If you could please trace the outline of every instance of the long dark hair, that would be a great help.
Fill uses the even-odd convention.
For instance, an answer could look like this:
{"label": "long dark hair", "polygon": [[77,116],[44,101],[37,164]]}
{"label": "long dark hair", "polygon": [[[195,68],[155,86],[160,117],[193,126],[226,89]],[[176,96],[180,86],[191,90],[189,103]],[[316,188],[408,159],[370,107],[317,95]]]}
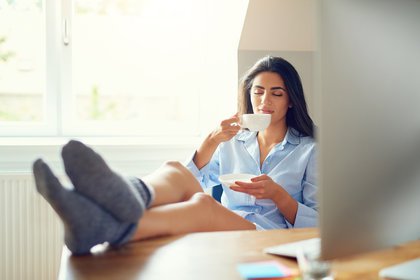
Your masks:
{"label": "long dark hair", "polygon": [[240,114],[249,113],[254,113],[252,107],[250,93],[254,78],[259,74],[263,72],[270,72],[278,74],[283,79],[292,107],[286,112],[286,122],[287,126],[293,128],[301,134],[300,136],[309,136],[314,137],[314,124],[308,113],[303,88],[299,74],[291,64],[283,58],[270,56],[265,56],[255,63],[256,64],[248,70],[241,80],[238,99],[238,111]]}

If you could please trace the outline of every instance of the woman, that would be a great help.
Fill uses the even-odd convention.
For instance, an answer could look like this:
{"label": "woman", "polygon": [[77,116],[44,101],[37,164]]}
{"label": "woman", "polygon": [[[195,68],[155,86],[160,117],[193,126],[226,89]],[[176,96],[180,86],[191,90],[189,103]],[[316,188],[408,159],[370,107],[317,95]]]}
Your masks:
{"label": "woman", "polygon": [[[270,113],[272,117],[269,127],[261,133],[239,132],[239,128],[231,125],[240,119],[236,116],[222,122],[221,126],[207,137],[188,165],[204,187],[218,184],[218,175],[233,172],[251,172],[256,175],[252,183],[238,183],[230,189],[226,188],[222,205],[204,193],[199,183],[191,172],[179,162],[168,162],[151,174],[143,178],[124,178],[110,169],[101,156],[79,141],[71,141],[63,147],[62,154],[65,170],[73,185],[74,189],[64,188],[47,165],[40,159],[34,162],[33,169],[37,190],[52,206],[63,221],[65,230],[65,244],[75,254],[87,254],[93,246],[106,242],[113,246],[117,246],[151,237],[204,231],[249,230],[316,225],[317,216],[315,196],[315,168],[313,132],[312,122],[308,115],[299,76],[291,65],[281,58],[265,57],[256,64],[244,78],[240,112]],[[256,198],[252,203],[239,199],[241,193],[250,194]]]}
{"label": "woman", "polygon": [[[315,144],[313,138],[313,123],[308,114],[302,86],[298,73],[291,64],[282,58],[267,56],[258,61],[245,75],[241,84],[239,96],[239,113],[271,114],[271,122],[267,129],[261,132],[239,131],[240,127],[234,124],[239,122],[238,115],[222,121],[219,127],[206,138],[187,166],[200,182],[204,188],[220,184],[218,179],[219,175],[234,173],[248,173],[256,175],[250,183],[239,183],[232,187],[225,186],[222,198],[222,204],[249,221],[255,223],[257,229],[266,229],[315,226],[317,221],[315,172]],[[248,195],[240,195],[239,191]]]}

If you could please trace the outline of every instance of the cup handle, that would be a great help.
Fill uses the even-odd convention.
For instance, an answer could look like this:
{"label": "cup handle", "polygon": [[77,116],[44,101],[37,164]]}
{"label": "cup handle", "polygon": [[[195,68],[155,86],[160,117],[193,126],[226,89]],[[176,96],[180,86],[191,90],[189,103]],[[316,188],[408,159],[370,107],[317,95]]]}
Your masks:
{"label": "cup handle", "polygon": [[231,123],[231,126],[238,126],[242,129],[246,129],[247,128],[242,125],[242,120],[243,120],[242,116],[243,115],[239,116],[239,122],[235,122]]}
{"label": "cup handle", "polygon": [[242,130],[250,130],[244,125],[243,124],[243,115],[240,115],[239,118],[240,121],[238,122],[240,123],[236,124],[240,126]]}

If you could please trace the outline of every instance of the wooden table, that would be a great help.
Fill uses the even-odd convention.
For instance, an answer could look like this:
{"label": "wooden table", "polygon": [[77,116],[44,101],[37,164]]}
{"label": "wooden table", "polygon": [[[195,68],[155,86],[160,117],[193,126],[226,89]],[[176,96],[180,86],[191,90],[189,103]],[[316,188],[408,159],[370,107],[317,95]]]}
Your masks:
{"label": "wooden table", "polygon": [[[296,260],[267,254],[262,251],[266,247],[319,236],[317,229],[293,229],[291,230],[251,231],[239,231],[204,233],[197,233],[171,237],[159,238],[133,243],[119,250],[110,250],[87,256],[72,256],[66,248],[63,251],[59,279],[153,279],[209,279],[213,280],[234,279],[242,279],[237,270],[237,264],[252,261],[275,260],[293,269],[297,269]],[[420,240],[384,250],[339,260],[333,262],[333,269],[336,279],[378,279],[378,272],[381,268],[420,257]]]}

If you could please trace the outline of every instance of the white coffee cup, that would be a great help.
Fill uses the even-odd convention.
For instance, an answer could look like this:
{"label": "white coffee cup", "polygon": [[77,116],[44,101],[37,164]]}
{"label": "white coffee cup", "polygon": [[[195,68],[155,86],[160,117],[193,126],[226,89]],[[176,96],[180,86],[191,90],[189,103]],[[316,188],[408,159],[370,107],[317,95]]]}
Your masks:
{"label": "white coffee cup", "polygon": [[244,114],[240,116],[240,124],[241,128],[250,130],[251,131],[262,131],[266,129],[269,125],[271,120],[271,115],[269,114]]}

